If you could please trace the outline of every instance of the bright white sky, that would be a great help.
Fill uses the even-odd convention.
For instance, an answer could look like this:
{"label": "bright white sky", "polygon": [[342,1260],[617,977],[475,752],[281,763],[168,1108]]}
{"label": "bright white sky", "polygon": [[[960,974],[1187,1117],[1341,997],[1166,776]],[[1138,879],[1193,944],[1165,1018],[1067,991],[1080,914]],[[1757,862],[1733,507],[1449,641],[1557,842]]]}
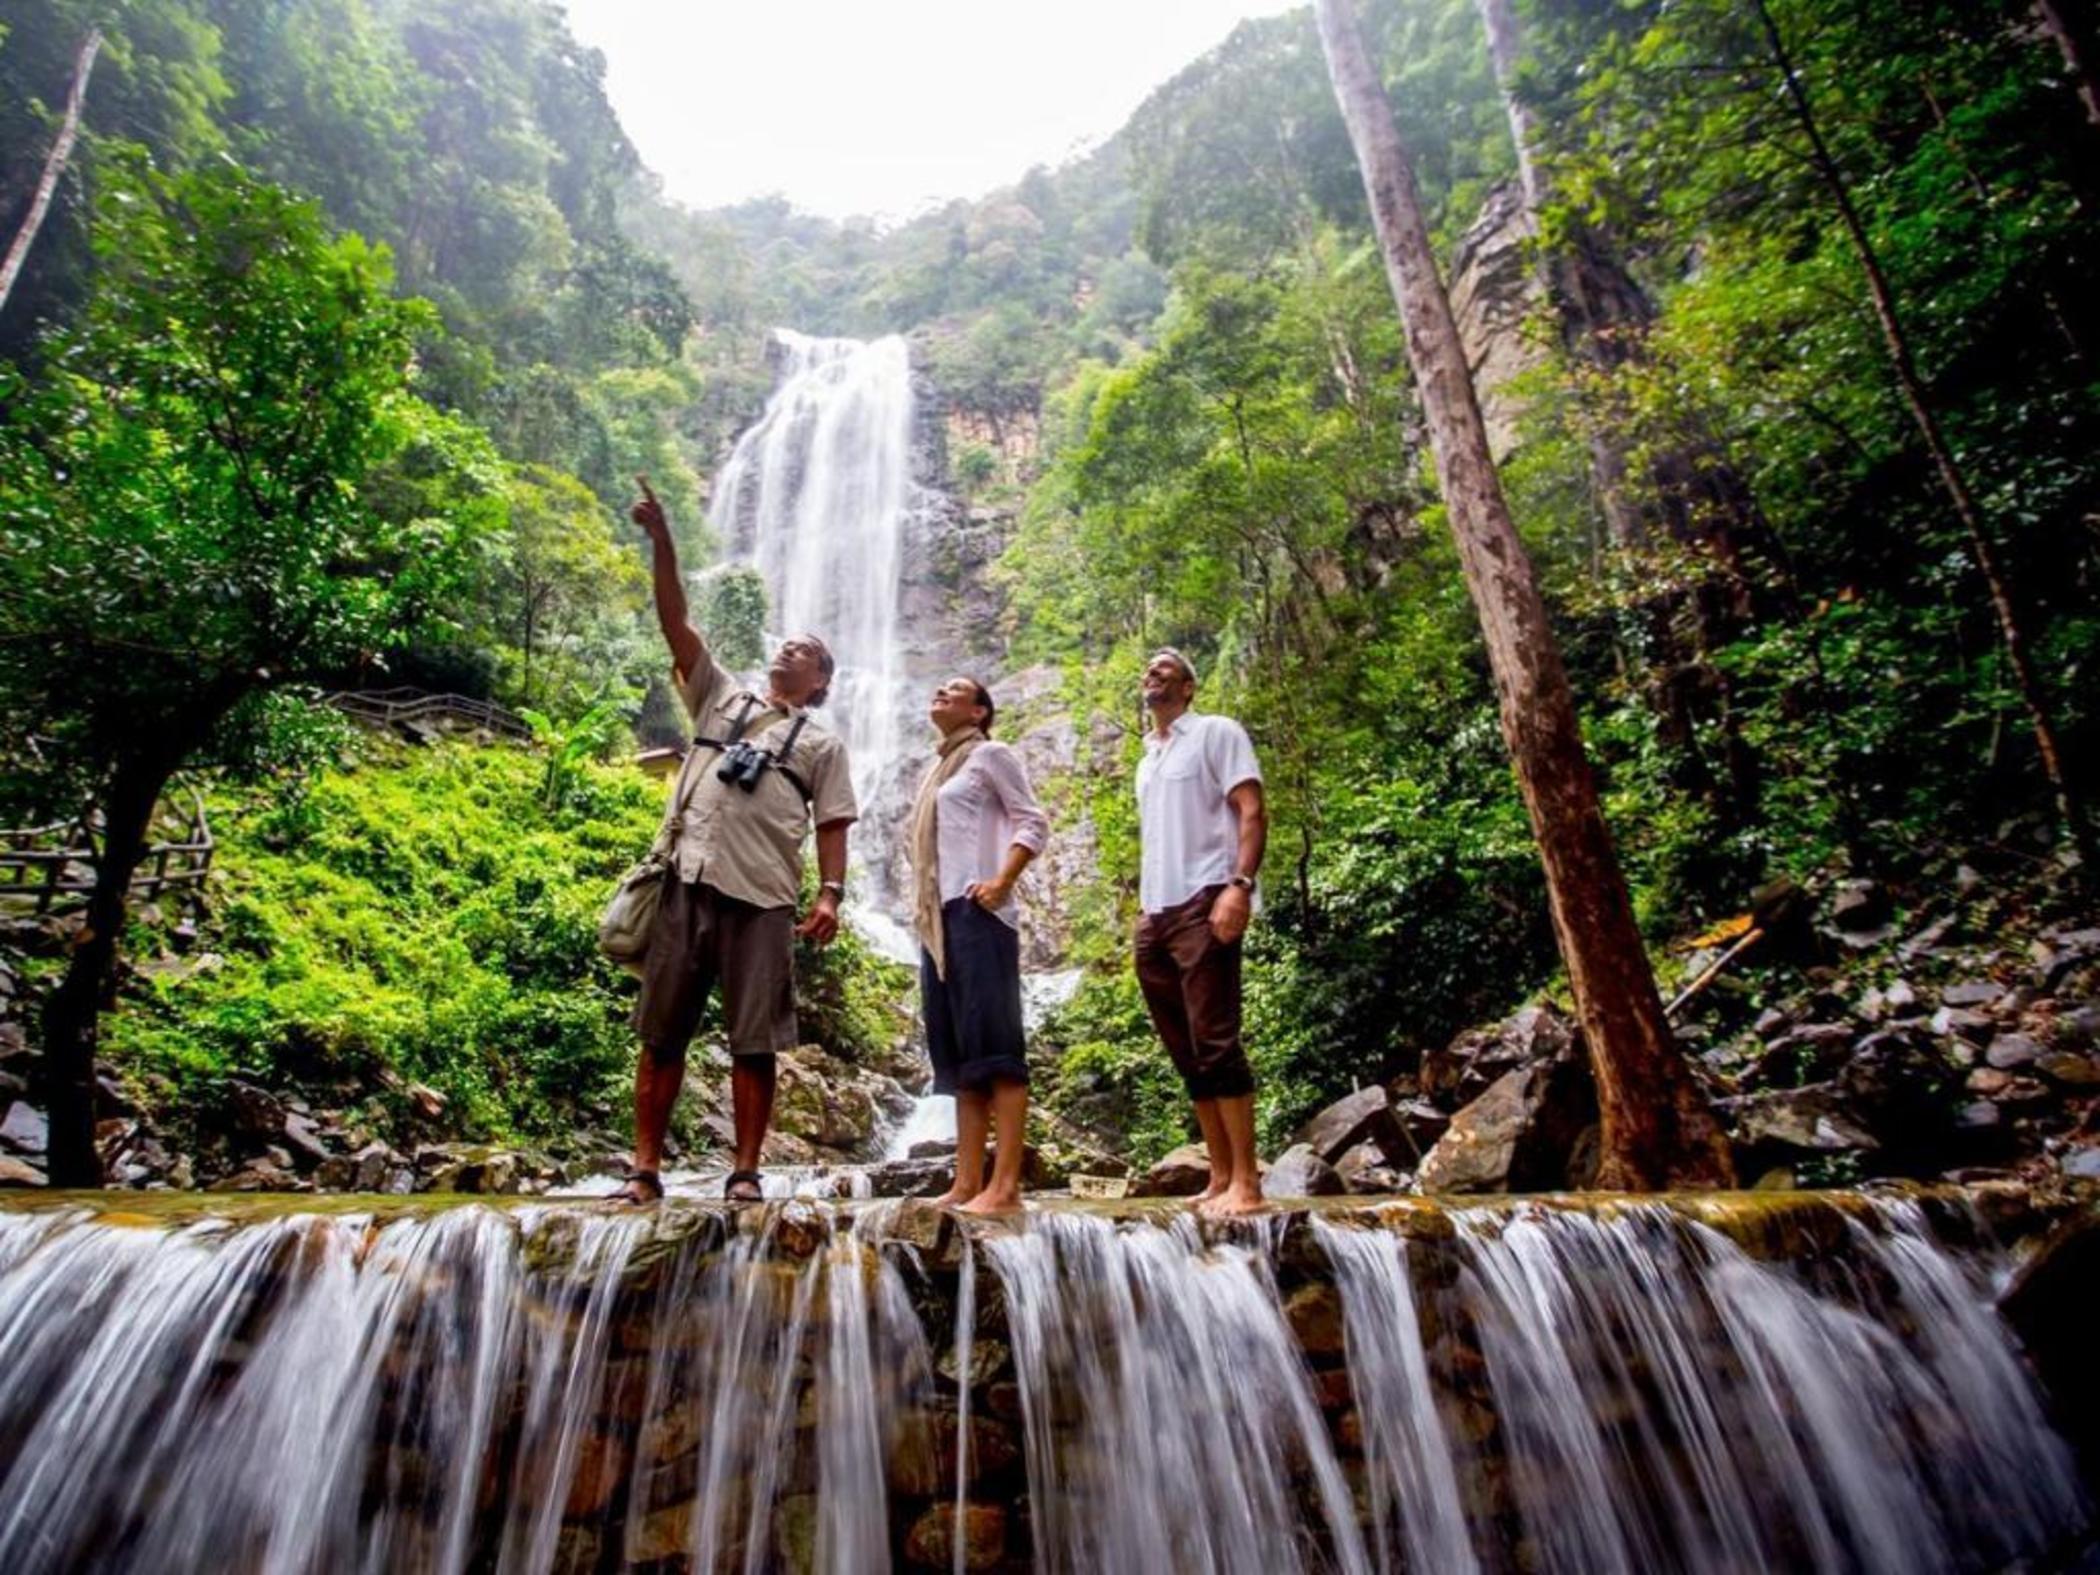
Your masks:
{"label": "bright white sky", "polygon": [[646,164],[663,177],[668,195],[693,207],[711,207],[777,191],[801,209],[836,218],[863,213],[902,219],[941,199],[973,197],[1015,181],[1034,163],[1054,165],[1116,130],[1151,90],[1226,37],[1240,18],[1289,10],[1294,0],[564,0],[575,36],[605,53],[610,100]]}

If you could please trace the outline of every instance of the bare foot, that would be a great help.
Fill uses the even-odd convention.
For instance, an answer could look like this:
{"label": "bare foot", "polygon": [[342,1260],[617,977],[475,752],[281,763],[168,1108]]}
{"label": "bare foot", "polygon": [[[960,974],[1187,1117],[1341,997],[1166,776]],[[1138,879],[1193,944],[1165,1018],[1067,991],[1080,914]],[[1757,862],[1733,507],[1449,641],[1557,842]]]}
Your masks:
{"label": "bare foot", "polygon": [[1210,1204],[1227,1190],[1227,1181],[1214,1176],[1203,1191],[1190,1199],[1190,1206],[1199,1212],[1207,1212]]}
{"label": "bare foot", "polygon": [[927,1201],[935,1208],[949,1208],[958,1207],[970,1201],[976,1194],[975,1190],[963,1188],[959,1185],[952,1185],[946,1192]]}
{"label": "bare foot", "polygon": [[1225,1218],[1236,1217],[1260,1211],[1266,1205],[1257,1186],[1252,1183],[1241,1183],[1229,1186],[1214,1198],[1200,1205],[1200,1212],[1208,1218]]}
{"label": "bare foot", "polygon": [[999,1216],[1022,1212],[1023,1206],[1019,1190],[988,1187],[967,1202],[959,1206],[958,1212],[982,1216]]}

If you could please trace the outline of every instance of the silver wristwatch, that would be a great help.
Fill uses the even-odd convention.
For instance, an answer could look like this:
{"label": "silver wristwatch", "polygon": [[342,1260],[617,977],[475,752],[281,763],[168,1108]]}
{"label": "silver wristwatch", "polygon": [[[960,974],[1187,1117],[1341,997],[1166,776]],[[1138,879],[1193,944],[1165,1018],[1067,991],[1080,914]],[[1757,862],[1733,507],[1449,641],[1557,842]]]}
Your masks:
{"label": "silver wristwatch", "polygon": [[1255,890],[1257,882],[1254,876],[1243,874],[1236,874],[1230,878],[1229,884],[1250,893]]}

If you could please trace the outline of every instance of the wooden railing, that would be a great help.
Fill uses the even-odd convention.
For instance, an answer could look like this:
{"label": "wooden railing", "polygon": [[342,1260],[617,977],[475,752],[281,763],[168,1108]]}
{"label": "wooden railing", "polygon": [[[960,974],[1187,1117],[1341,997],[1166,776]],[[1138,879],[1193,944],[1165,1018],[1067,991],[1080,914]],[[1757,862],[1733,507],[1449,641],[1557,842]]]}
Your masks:
{"label": "wooden railing", "polygon": [[532,737],[531,727],[519,716],[494,702],[455,694],[436,694],[410,686],[383,690],[337,692],[328,696],[326,703],[356,719],[388,728],[406,722],[450,720],[527,741]]}
{"label": "wooden railing", "polygon": [[[86,900],[95,886],[95,866],[99,857],[92,828],[77,822],[0,830],[0,905],[27,906],[40,916]],[[150,899],[170,888],[199,885],[207,878],[216,846],[201,798],[193,792],[191,809],[184,829],[176,839],[151,842],[133,875],[130,888],[133,896]]]}

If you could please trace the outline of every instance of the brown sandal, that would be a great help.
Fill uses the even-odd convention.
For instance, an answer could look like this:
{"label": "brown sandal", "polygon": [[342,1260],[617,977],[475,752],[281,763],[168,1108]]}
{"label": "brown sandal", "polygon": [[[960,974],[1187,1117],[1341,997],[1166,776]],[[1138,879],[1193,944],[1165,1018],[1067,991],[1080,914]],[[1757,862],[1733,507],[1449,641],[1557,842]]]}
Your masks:
{"label": "brown sandal", "polygon": [[[738,1170],[730,1173],[725,1180],[724,1195],[727,1200],[736,1203],[754,1203],[763,1201],[762,1176],[758,1171]],[[739,1191],[746,1187],[749,1191]]]}
{"label": "brown sandal", "polygon": [[665,1194],[659,1174],[652,1170],[633,1169],[627,1173],[621,1189],[613,1195],[613,1201],[636,1207],[646,1206],[663,1201]]}

